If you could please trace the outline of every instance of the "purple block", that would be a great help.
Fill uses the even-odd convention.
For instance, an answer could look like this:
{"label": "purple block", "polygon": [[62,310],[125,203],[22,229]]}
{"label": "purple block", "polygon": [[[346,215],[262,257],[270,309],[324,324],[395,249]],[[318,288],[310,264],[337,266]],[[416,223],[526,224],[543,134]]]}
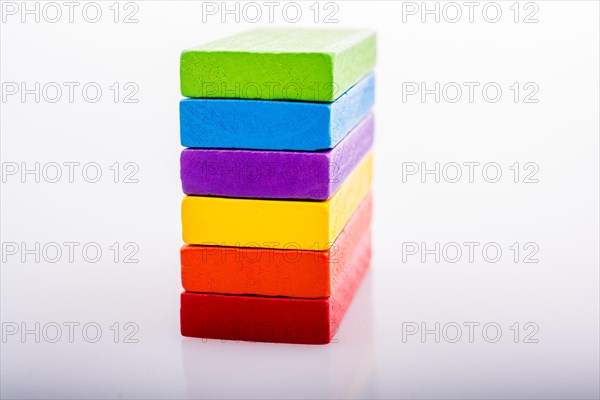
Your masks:
{"label": "purple block", "polygon": [[330,150],[314,152],[211,149],[184,149],[181,155],[181,179],[184,193],[190,195],[209,195],[227,197],[258,198],[278,198],[324,200],[330,198],[341,185],[359,162],[372,146],[374,134],[374,116],[370,112],[340,143]]}

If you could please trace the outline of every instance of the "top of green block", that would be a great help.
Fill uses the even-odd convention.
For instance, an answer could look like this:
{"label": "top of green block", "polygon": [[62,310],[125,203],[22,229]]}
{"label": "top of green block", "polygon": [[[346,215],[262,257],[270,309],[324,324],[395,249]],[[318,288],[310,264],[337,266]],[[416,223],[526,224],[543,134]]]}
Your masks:
{"label": "top of green block", "polygon": [[225,98],[316,101],[324,102],[333,101],[370,71],[375,63],[376,41],[374,31],[358,29],[258,29],[195,47],[182,52],[180,69],[182,94],[187,97],[204,98]]}
{"label": "top of green block", "polygon": [[213,51],[236,52],[272,53],[322,53],[335,54],[343,51],[374,34],[372,31],[359,29],[297,29],[275,28],[273,29],[259,29],[242,33],[195,47],[187,51]]}

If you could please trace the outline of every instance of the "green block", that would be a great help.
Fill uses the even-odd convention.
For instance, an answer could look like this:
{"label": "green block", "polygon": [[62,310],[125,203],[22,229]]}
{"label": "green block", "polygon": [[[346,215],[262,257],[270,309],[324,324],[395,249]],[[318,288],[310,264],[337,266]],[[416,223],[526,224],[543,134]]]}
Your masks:
{"label": "green block", "polygon": [[180,67],[181,91],[183,96],[197,98],[227,98],[332,102],[374,68],[376,55],[376,38],[374,32],[368,30],[348,29],[329,30],[325,29],[258,29],[196,47],[182,52]]}

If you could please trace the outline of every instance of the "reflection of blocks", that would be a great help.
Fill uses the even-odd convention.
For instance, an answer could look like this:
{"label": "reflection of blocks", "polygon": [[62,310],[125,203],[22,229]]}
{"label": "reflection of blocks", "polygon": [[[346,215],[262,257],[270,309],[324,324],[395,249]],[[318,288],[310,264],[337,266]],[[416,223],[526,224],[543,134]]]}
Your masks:
{"label": "reflection of blocks", "polygon": [[[370,262],[372,200],[370,190],[372,171],[374,117],[370,110],[374,101],[375,36],[370,32],[358,30],[276,30],[255,31],[186,51],[181,56],[181,87],[183,95],[202,98],[182,100],[180,104],[182,145],[191,147],[181,154],[181,180],[186,197],[182,201],[183,240],[188,244],[181,249],[182,281],[185,291],[181,296],[181,331],[184,336],[222,339],[315,344],[328,343],[334,334]],[[312,82],[320,89],[308,94],[305,87]],[[291,87],[298,89],[292,97]]]}

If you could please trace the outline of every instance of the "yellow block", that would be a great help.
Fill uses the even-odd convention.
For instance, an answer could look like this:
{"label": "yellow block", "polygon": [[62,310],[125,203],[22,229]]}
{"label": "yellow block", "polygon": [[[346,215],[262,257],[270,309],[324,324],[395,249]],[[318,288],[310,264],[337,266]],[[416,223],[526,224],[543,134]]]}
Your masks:
{"label": "yellow block", "polygon": [[373,161],[372,151],[370,151],[331,198],[325,201],[311,201],[256,199],[239,199],[198,196],[185,196],[182,203],[183,239],[187,244],[312,250],[321,251],[330,248],[332,243],[337,237],[361,202],[369,191],[372,178]]}

